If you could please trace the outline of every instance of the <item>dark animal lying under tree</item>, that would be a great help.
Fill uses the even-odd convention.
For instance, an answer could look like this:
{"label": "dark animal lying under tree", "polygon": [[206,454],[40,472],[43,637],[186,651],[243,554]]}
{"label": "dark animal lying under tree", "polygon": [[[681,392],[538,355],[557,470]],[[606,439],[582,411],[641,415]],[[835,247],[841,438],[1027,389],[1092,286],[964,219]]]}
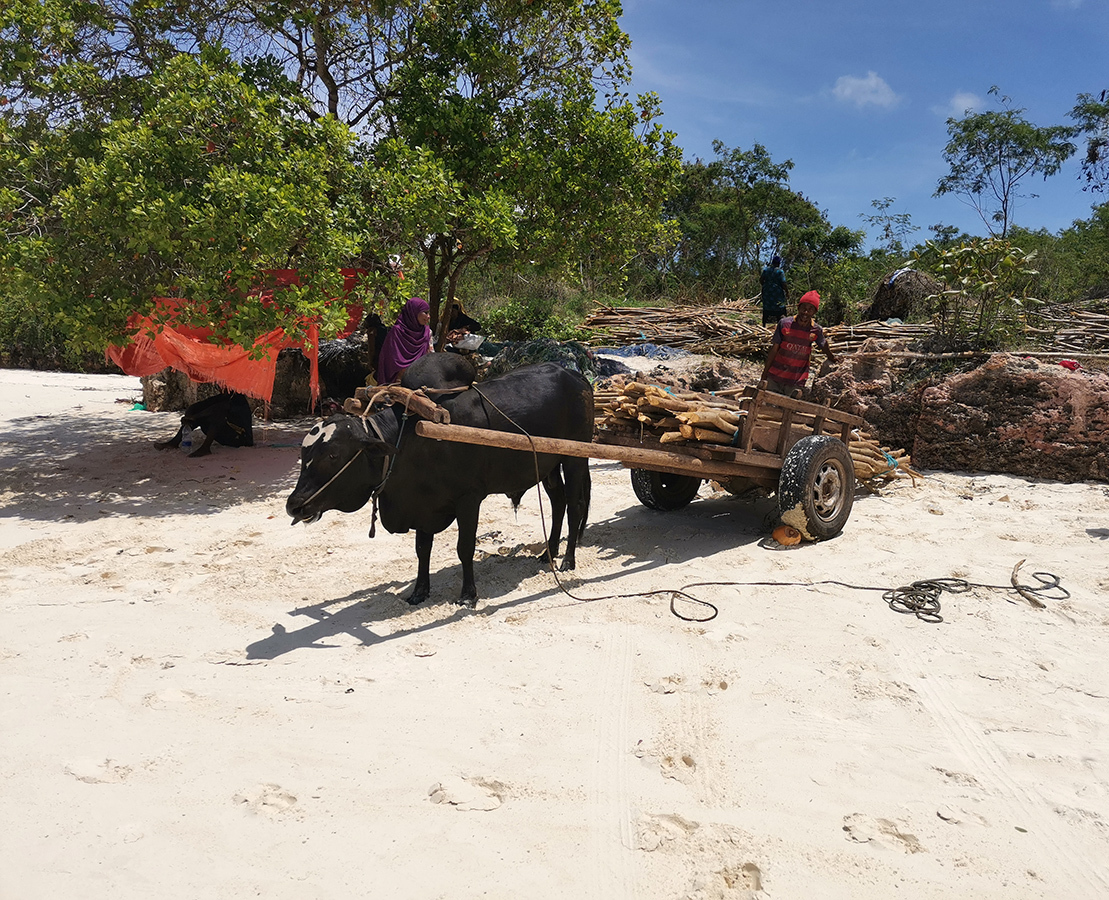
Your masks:
{"label": "dark animal lying under tree", "polygon": [[[563,570],[575,568],[575,549],[586,523],[590,492],[589,460],[427,439],[415,435],[415,417],[406,418],[399,403],[365,419],[336,414],[313,427],[302,443],[300,479],[285,506],[294,523],[317,521],[325,510],[358,511],[376,494],[383,526],[393,534],[415,530],[418,573],[410,604],[427,600],[430,588],[430,557],[434,535],[458,521],[457,550],[464,576],[459,604],[474,607],[477,596],[472,567],[481,502],[491,494],[507,494],[516,504],[528,489],[542,482],[552,502],[548,550],[552,560],[558,553],[563,516],[569,520]],[[455,393],[439,395],[439,403],[449,411],[452,424],[580,441],[592,440],[594,406],[591,386],[582,376],[551,363],[522,368]],[[462,368],[466,362],[454,354],[432,354],[416,362],[405,374],[406,386],[450,387],[473,382]]]}
{"label": "dark animal lying under tree", "polygon": [[203,444],[191,452],[189,457],[198,457],[210,454],[213,441],[231,447],[253,446],[252,412],[245,396],[238,393],[221,393],[192,404],[184,412],[178,432],[170,440],[154,443],[155,449],[162,450],[180,447],[186,429],[200,428],[204,434]]}

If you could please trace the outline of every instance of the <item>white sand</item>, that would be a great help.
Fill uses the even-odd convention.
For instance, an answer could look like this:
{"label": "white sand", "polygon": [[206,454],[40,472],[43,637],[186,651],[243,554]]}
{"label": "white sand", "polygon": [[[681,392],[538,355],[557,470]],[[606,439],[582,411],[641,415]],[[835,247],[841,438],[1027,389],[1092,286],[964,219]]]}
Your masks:
{"label": "white sand", "polygon": [[860,497],[840,538],[784,552],[763,545],[773,501],[748,502],[709,490],[683,512],[655,513],[638,504],[619,465],[594,463],[592,519],[569,588],[584,598],[716,581],[839,581],[886,587],[939,575],[1004,586],[1014,566],[1057,573],[1072,596],[1038,611],[1008,591],[944,594],[941,625],[892,612],[878,594],[834,585],[700,588],[721,613],[703,626],[675,619],[665,596],[573,601],[524,554],[542,535],[535,490],[515,517],[505,498],[489,498],[482,512],[477,612],[453,606],[461,584],[452,528],[435,543],[431,604],[414,610],[403,601],[416,571],[412,535],[367,537],[369,510],[290,529],[283,504],[296,478],[300,426],[256,429],[261,446],[194,459],[150,447],[176,430],[177,416],[130,410],[138,379],[0,371],[0,898],[530,898],[1095,898],[1109,896],[1109,486],[937,473]]}

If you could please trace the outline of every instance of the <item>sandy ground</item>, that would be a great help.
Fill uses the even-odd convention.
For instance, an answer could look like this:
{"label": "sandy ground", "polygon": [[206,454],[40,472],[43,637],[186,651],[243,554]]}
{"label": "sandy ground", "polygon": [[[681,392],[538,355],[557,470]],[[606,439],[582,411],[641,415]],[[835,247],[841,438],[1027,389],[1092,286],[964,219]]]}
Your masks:
{"label": "sandy ground", "polygon": [[[452,528],[435,544],[431,604],[413,609],[403,601],[416,571],[411,535],[367,537],[370,513],[328,514],[316,525],[290,528],[283,504],[295,480],[302,422],[255,429],[260,446],[196,459],[150,447],[176,430],[176,416],[131,410],[140,393],[137,378],[0,371],[0,897],[7,898],[593,898],[1104,898],[1109,892],[1109,486],[937,473],[860,495],[840,538],[783,552],[766,543],[774,501],[715,495],[708,485],[685,511],[657,514],[638,504],[619,465],[594,462],[591,522],[575,575],[564,580],[572,599],[528,555],[543,533],[535,490],[515,515],[504,498],[489,498],[482,512],[476,612],[453,605],[461,584]],[[892,612],[877,592],[811,582],[828,579],[883,588],[937,576],[1003,586],[1020,559],[1028,571],[1056,572],[1071,595],[1037,610],[1008,590],[944,594],[941,625]],[[675,618],[667,597],[636,594],[705,581],[741,583],[690,590],[720,607],[716,619],[699,625]]]}

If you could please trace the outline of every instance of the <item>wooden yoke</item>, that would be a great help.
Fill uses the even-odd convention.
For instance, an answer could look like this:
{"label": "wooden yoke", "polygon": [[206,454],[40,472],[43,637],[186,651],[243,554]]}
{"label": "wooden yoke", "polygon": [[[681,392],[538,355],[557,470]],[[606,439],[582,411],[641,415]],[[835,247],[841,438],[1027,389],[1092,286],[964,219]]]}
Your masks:
{"label": "wooden yoke", "polygon": [[441,424],[450,424],[450,416],[448,411],[431,400],[422,389],[414,391],[392,383],[391,385],[357,388],[354,397],[346,400],[343,407],[345,412],[365,417],[371,413],[375,405],[384,400],[403,404],[407,412],[434,423]]}

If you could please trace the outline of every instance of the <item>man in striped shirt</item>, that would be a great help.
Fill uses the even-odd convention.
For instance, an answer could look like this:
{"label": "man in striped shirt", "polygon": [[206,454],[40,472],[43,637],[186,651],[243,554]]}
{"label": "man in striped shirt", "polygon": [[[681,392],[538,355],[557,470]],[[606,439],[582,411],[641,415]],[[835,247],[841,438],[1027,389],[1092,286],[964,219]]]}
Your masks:
{"label": "man in striped shirt", "polygon": [[809,373],[810,357],[814,345],[823,351],[831,362],[836,363],[836,358],[820,326],[815,324],[814,319],[821,299],[816,291],[809,291],[799,299],[797,315],[780,319],[773,336],[771,349],[762,376],[767,388],[773,392],[789,396],[801,397]]}

